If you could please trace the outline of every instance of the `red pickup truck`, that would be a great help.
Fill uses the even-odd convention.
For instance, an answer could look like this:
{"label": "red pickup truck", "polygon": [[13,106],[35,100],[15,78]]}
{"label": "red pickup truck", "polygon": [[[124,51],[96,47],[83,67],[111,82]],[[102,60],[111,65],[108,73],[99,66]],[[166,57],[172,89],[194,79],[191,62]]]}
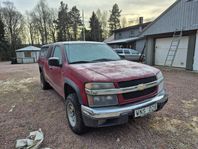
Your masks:
{"label": "red pickup truck", "polygon": [[168,100],[168,97],[164,89],[164,78],[162,74],[158,69],[142,64],[120,59],[120,58],[109,46],[104,43],[96,42],[61,42],[53,44],[42,46],[38,63],[39,65],[40,77],[42,89],[48,89],[51,87],[55,89],[64,99],[66,108],[66,114],[69,125],[73,132],[80,134],[86,132],[88,127],[101,127],[119,125],[128,122],[129,116],[135,117],[142,117],[148,114],[162,109]]}

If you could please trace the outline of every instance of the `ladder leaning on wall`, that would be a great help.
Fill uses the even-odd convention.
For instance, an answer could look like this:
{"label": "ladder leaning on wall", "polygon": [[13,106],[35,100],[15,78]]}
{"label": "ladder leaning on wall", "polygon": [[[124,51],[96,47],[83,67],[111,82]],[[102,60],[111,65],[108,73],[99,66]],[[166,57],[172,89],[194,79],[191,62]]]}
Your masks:
{"label": "ladder leaning on wall", "polygon": [[168,53],[165,60],[164,66],[167,66],[172,67],[174,61],[179,47],[180,42],[182,38],[183,33],[181,29],[181,31],[176,30],[173,35],[173,36],[170,47],[168,51]]}

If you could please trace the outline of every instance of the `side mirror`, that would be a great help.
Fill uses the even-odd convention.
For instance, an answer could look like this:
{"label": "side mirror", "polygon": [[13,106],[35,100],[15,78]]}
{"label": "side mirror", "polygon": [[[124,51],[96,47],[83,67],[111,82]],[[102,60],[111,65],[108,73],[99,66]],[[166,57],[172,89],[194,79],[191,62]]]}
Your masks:
{"label": "side mirror", "polygon": [[53,57],[49,58],[48,62],[49,66],[53,66],[60,67],[61,66],[60,61],[61,60],[57,57]]}

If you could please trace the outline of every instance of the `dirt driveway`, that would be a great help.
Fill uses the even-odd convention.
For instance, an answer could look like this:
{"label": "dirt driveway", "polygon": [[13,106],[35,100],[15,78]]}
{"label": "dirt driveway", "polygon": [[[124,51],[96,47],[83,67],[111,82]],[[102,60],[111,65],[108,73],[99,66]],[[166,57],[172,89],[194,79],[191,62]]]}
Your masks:
{"label": "dirt driveway", "polygon": [[92,129],[86,134],[82,136],[78,136],[71,132],[65,118],[65,110],[63,100],[56,94],[54,90],[42,91],[39,85],[39,74],[37,64],[15,65],[11,65],[8,63],[0,63],[0,149],[14,149],[15,141],[17,139],[23,138],[28,135],[30,131],[38,130],[40,127],[46,136],[42,147],[49,147],[54,149],[81,148],[85,149],[104,148],[120,149],[137,148],[149,148],[164,149],[168,148],[185,149],[193,149],[198,148],[198,74],[181,70],[163,70],[166,80],[167,89],[170,96],[169,101],[163,110],[143,118],[131,119],[128,124],[108,128]]}

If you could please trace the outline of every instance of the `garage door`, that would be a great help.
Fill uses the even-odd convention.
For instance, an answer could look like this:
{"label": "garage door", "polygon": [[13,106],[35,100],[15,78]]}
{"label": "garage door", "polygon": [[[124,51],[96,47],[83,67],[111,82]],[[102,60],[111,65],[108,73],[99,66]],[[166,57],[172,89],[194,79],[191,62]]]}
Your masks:
{"label": "garage door", "polygon": [[[169,49],[171,44],[172,38],[159,38],[161,39],[156,39],[155,52],[155,65],[164,65],[166,58]],[[173,67],[177,67],[186,68],[187,53],[188,45],[188,37],[186,36],[184,37],[182,37],[175,59],[173,63]]]}

